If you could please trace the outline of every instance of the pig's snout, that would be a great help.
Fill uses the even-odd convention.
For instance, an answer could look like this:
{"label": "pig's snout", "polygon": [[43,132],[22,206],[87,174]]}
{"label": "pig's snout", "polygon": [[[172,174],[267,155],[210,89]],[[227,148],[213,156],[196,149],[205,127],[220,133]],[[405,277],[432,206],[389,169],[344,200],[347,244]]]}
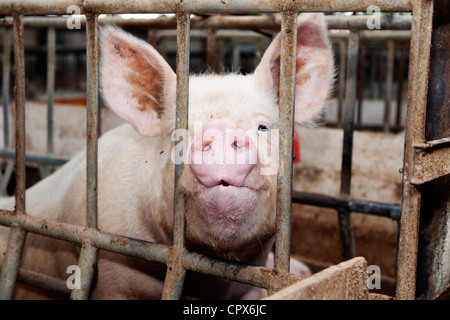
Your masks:
{"label": "pig's snout", "polygon": [[191,148],[191,167],[195,175],[204,186],[211,187],[221,185],[225,187],[229,185],[239,187],[245,186],[246,177],[257,163],[257,153],[256,146],[250,136],[246,134],[243,129],[237,128],[235,124],[228,120],[219,119],[211,121],[203,127],[201,132],[196,138]]}

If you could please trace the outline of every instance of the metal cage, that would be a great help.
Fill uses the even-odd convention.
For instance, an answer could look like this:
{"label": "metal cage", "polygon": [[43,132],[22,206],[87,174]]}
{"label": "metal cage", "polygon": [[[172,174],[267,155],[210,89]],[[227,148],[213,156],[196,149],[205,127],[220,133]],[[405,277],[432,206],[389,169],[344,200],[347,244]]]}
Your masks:
{"label": "metal cage", "polygon": [[[448,99],[433,99],[432,95],[448,97],[448,73],[440,74],[439,67],[448,62],[448,29],[444,28],[446,16],[440,13],[450,8],[445,1],[431,0],[381,0],[376,2],[382,12],[412,12],[407,121],[403,175],[403,202],[401,207],[350,198],[352,147],[355,112],[356,82],[360,33],[364,20],[347,23],[343,26],[351,29],[348,44],[346,95],[343,109],[344,139],[340,198],[292,191],[293,106],[294,102],[296,22],[298,12],[366,11],[373,1],[357,0],[251,1],[180,1],[176,0],[148,1],[131,0],[116,2],[104,0],[35,0],[23,1],[5,0],[0,3],[0,14],[13,17],[16,120],[16,151],[1,155],[15,158],[16,187],[15,191],[16,211],[0,211],[0,224],[11,228],[7,250],[3,258],[0,282],[0,298],[11,299],[17,279],[30,284],[70,294],[72,299],[88,299],[99,248],[168,265],[162,299],[180,299],[187,269],[240,282],[267,289],[270,295],[302,279],[289,273],[289,256],[292,201],[337,209],[345,259],[354,258],[355,252],[350,213],[354,211],[386,216],[400,221],[400,231],[397,274],[397,299],[415,299],[419,294],[432,298],[448,289],[448,279],[444,277],[433,277],[434,267],[440,263],[450,263],[442,256],[449,213],[448,180],[450,153]],[[188,128],[189,42],[191,23],[190,13],[281,13],[282,50],[280,76],[280,151],[277,184],[275,261],[274,270],[210,257],[185,250],[185,235],[184,203],[178,195],[174,194],[174,232],[173,247],[101,232],[97,228],[97,144],[99,128],[98,87],[98,14],[134,13],[138,12],[176,13],[177,43],[177,61],[176,128]],[[24,15],[64,15],[69,5],[78,5],[85,17],[87,48],[87,137],[86,226],[78,226],[27,216],[25,205],[25,106]],[[28,231],[82,245],[78,263],[82,271],[82,288],[69,291],[64,280],[19,268],[20,258]],[[175,190],[184,167],[181,164],[175,166]],[[34,161],[61,164],[64,160],[34,157]],[[260,20],[261,26],[273,27],[274,22]],[[213,27],[220,28],[220,18],[212,21]],[[52,88],[55,79],[49,77],[47,87]],[[4,37],[5,52],[9,46],[9,37]],[[49,34],[50,43],[54,41],[54,29]],[[387,19],[382,19],[384,25],[394,24]],[[433,191],[439,192],[444,196],[435,197]],[[419,240],[427,243],[420,247]],[[8,95],[3,89],[3,99]],[[427,257],[433,257],[432,262],[427,261]]]}

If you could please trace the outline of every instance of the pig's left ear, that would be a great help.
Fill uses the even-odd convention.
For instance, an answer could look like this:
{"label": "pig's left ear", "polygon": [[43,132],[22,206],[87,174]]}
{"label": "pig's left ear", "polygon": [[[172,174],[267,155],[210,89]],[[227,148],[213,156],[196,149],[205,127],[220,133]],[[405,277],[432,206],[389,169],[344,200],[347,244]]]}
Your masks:
{"label": "pig's left ear", "polygon": [[102,28],[100,45],[101,51],[101,88],[103,96],[110,108],[123,118],[132,124],[139,133],[146,136],[155,136],[161,134],[164,126],[164,120],[174,102],[175,97],[176,75],[167,63],[152,46],[112,26]]}
{"label": "pig's left ear", "polygon": [[[333,75],[333,64],[332,53],[327,35],[327,30],[323,14],[313,13],[305,13],[299,17],[297,27],[297,43],[295,97],[295,122],[300,123],[310,120],[319,112],[323,105],[328,94]],[[280,76],[280,67],[281,33],[272,42],[266,51],[255,73],[258,85],[263,87],[265,90],[274,92],[279,98]]]}

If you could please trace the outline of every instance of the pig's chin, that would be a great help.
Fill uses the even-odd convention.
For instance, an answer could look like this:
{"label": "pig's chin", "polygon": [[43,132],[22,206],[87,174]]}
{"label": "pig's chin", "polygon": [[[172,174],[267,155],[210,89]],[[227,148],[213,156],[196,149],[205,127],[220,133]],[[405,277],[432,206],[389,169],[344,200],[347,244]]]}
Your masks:
{"label": "pig's chin", "polygon": [[[188,240],[195,242],[201,242],[210,246],[219,251],[224,250],[234,250],[243,245],[260,242],[271,231],[263,230],[270,226],[271,209],[264,206],[268,202],[270,194],[269,189],[254,189],[247,187],[238,187],[231,185],[226,186],[222,185],[218,185],[210,187],[205,187],[199,192],[193,194],[189,201],[188,207],[196,209],[187,211],[193,214],[187,216],[188,221]],[[196,228],[189,227],[195,224]]]}
{"label": "pig's chin", "polygon": [[255,206],[257,198],[257,192],[246,187],[241,187],[217,185],[217,186],[206,188],[204,191],[197,195],[196,201],[198,205],[197,213],[201,215],[202,219],[209,225],[214,226],[215,224],[225,227],[241,226],[246,220],[249,214]]}

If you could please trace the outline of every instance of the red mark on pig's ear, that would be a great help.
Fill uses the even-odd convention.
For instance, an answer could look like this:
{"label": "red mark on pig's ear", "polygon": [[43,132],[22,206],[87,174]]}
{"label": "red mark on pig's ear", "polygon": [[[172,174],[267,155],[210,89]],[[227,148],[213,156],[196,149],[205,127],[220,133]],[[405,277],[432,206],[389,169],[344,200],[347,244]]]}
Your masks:
{"label": "red mark on pig's ear", "polygon": [[[305,13],[300,16],[297,25],[297,44],[295,96],[295,119],[297,123],[300,123],[311,120],[321,109],[329,92],[330,85],[333,77],[333,64],[331,47],[328,40],[327,31],[323,14],[313,13]],[[266,91],[272,91],[277,97],[279,96],[280,74],[281,34],[279,34],[272,42],[266,51],[255,73],[257,83]]]}
{"label": "red mark on pig's ear", "polygon": [[175,74],[170,67],[154,48],[142,41],[112,26],[102,28],[101,37],[101,85],[102,93],[108,105],[120,116],[132,124],[141,135],[152,136],[160,134],[162,130],[162,123],[164,119],[165,109],[172,104],[170,100],[175,97]]}

